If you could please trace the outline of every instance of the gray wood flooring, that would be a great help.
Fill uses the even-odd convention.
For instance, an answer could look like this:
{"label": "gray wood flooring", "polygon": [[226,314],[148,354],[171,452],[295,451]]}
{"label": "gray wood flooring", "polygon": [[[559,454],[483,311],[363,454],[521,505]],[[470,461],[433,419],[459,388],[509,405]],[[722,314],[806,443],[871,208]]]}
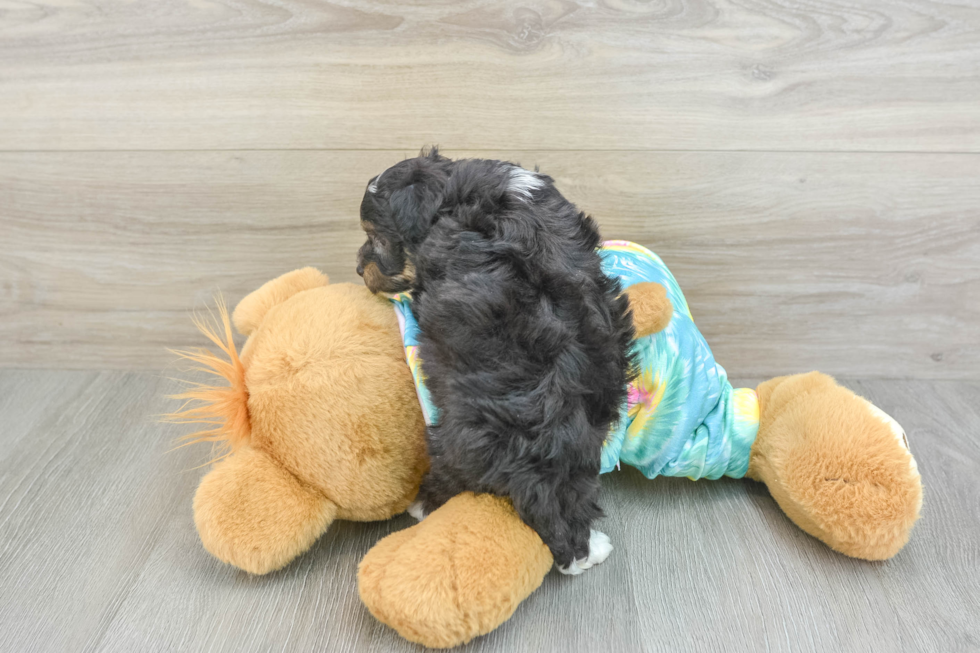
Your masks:
{"label": "gray wood flooring", "polygon": [[[161,373],[0,370],[0,651],[418,651],[372,618],[356,597],[355,570],[360,557],[384,534],[412,523],[407,516],[372,524],[337,523],[304,557],[268,577],[250,577],[210,558],[200,546],[192,523],[191,500],[207,450],[190,447],[169,452],[178,427],[158,423],[154,416],[173,407],[163,396],[177,387]],[[895,416],[907,431],[926,484],[924,514],[908,546],[892,561],[868,564],[840,556],[792,526],[759,484],[729,480],[693,483],[685,480],[647,480],[631,470],[605,476],[602,500],[610,516],[601,525],[617,546],[608,562],[578,578],[551,573],[508,623],[462,650],[507,652],[599,651],[980,651],[980,384],[960,381],[874,381],[845,383]]]}

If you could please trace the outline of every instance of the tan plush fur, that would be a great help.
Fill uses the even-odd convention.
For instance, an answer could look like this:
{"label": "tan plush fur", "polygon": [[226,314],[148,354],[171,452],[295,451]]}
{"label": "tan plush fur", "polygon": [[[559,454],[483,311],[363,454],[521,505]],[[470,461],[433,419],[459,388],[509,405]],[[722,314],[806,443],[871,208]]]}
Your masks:
{"label": "tan plush fur", "polygon": [[386,300],[375,297],[363,287],[344,284],[329,286],[320,272],[306,268],[275,279],[242,300],[234,314],[234,322],[251,334],[239,357],[234,348],[227,311],[218,305],[225,336],[221,339],[209,325],[198,322],[202,330],[221,350],[223,357],[203,350],[180,354],[227,381],[227,386],[197,386],[179,396],[192,402],[169,417],[176,421],[202,423],[210,427],[189,437],[193,440],[210,440],[231,444],[232,456],[219,462],[203,479],[194,503],[195,518],[204,546],[218,558],[255,574],[280,568],[309,547],[334,518],[357,520],[383,519],[402,512],[414,497],[426,467],[424,423],[401,347],[396,316]]}
{"label": "tan plush fur", "polygon": [[289,299],[299,292],[328,285],[328,277],[316,268],[308,267],[290,272],[268,282],[241,300],[234,311],[233,320],[236,330],[243,335],[249,336],[262,322],[269,309]]}
{"label": "tan plush fur", "polygon": [[[256,574],[280,568],[308,549],[334,519],[381,520],[403,511],[414,497],[427,466],[424,424],[391,304],[357,285],[328,285],[325,276],[309,267],[277,278],[243,299],[232,317],[237,328],[249,336],[239,356],[232,341],[227,312],[219,306],[220,328],[201,327],[222,354],[201,350],[182,354],[224,380],[227,385],[193,387],[181,396],[187,403],[171,417],[207,427],[190,438],[230,444],[231,454],[218,462],[202,480],[194,502],[195,521],[205,548],[221,560]],[[906,448],[872,406],[822,374],[776,378],[760,385],[761,422],[748,476],[765,482],[778,503],[801,528],[847,555],[876,560],[894,555],[904,544],[921,505],[921,484]],[[546,545],[518,517],[507,499],[467,494],[456,497],[418,524],[384,538],[363,560],[357,573],[361,598],[372,613],[407,638],[431,647],[452,647],[496,628],[541,582],[553,563]],[[645,283],[629,290],[638,335],[654,333],[668,325],[672,309],[663,286]]]}
{"label": "tan plush fur", "polygon": [[368,553],[359,567],[358,581],[361,598],[377,618],[395,629],[405,638],[432,647],[452,647],[491,631],[511,616],[519,603],[538,587],[553,564],[551,553],[535,532],[521,522],[509,501],[497,497],[465,493],[454,498],[414,527],[388,535]]}
{"label": "tan plush fur", "polygon": [[637,338],[647,336],[661,331],[669,324],[673,311],[672,304],[667,296],[665,286],[655,282],[645,282],[631,285],[626,291],[632,309]]}
{"label": "tan plush fur", "polygon": [[748,477],[765,482],[777,503],[798,526],[834,549],[849,556],[871,560],[886,559],[896,554],[908,540],[911,529],[918,516],[922,501],[921,480],[910,455],[886,423],[869,410],[867,402],[836,384],[830,376],[814,373],[775,378],[758,386],[761,408],[759,434],[752,450]]}
{"label": "tan plush fur", "polygon": [[226,453],[248,442],[251,428],[247,406],[248,394],[245,386],[244,367],[237,353],[226,308],[223,300],[219,299],[218,307],[222,336],[214,326],[195,316],[195,323],[199,330],[221,350],[225,356],[218,356],[207,350],[173,351],[180,357],[198,365],[197,370],[218,377],[228,385],[212,385],[193,383],[191,389],[171,397],[185,402],[179,410],[166,416],[167,421],[188,424],[201,424],[211,427],[202,429],[180,438],[186,444],[208,441],[224,446]]}
{"label": "tan plush fur", "polygon": [[424,423],[409,370],[405,362],[395,314],[387,300],[373,296],[363,287],[341,284],[304,291],[270,309],[243,351],[252,427],[251,445],[266,452],[303,482],[317,488],[338,505],[338,518],[361,520],[385,519],[404,510],[414,496],[425,467]]}
{"label": "tan plush fur", "polygon": [[254,574],[264,574],[282,567],[311,546],[330,524],[337,512],[337,506],[318,491],[303,484],[265,454],[253,448],[247,448],[219,462],[201,482],[194,500],[195,523],[205,548],[221,560]]}

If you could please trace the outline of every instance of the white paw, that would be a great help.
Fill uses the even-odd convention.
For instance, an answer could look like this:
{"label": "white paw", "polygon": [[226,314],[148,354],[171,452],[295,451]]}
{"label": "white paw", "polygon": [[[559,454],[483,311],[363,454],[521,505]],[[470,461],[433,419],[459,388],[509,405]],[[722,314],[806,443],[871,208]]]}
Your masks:
{"label": "white paw", "polygon": [[587,558],[574,560],[566,567],[558,566],[558,570],[562,573],[568,575],[578,575],[595,565],[601,563],[607,559],[613,549],[610,539],[606,534],[595,530],[590,530],[589,553]]}
{"label": "white paw", "polygon": [[590,565],[587,566],[587,559],[575,559],[566,567],[556,565],[558,570],[563,574],[570,575],[578,575],[584,572]]}
{"label": "white paw", "polygon": [[591,530],[589,546],[590,550],[588,560],[589,566],[602,563],[606,560],[611,553],[613,549],[610,538],[605,534],[596,530]]}
{"label": "white paw", "polygon": [[409,505],[406,511],[413,517],[418,521],[422,521],[425,517],[425,513],[423,509],[421,501],[415,501]]}

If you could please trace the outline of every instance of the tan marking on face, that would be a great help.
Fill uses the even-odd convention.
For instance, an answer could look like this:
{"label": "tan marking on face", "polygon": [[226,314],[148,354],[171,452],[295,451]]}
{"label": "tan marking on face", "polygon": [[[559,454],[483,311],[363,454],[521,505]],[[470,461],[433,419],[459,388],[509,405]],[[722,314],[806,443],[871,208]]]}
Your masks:
{"label": "tan marking on face", "polygon": [[410,286],[414,280],[416,272],[414,265],[408,260],[402,272],[388,277],[382,273],[375,262],[370,262],[365,266],[363,277],[365,284],[371,292],[384,294],[390,296],[407,290],[402,286]]}
{"label": "tan marking on face", "polygon": [[364,281],[369,290],[373,292],[377,292],[383,284],[386,276],[382,274],[375,262],[370,262],[365,266],[363,276]]}
{"label": "tan marking on face", "polygon": [[405,281],[410,282],[414,282],[416,274],[416,269],[413,262],[406,258],[406,262],[403,270],[399,276]]}

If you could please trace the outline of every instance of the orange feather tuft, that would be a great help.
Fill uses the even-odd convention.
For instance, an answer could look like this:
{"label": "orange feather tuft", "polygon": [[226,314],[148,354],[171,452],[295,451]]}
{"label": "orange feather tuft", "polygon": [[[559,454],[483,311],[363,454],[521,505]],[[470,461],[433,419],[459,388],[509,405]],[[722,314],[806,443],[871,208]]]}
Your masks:
{"label": "orange feather tuft", "polygon": [[183,424],[201,424],[209,427],[181,437],[179,446],[203,442],[210,442],[223,445],[229,452],[248,442],[250,435],[250,422],[248,410],[248,392],[245,382],[245,369],[239,357],[234,343],[229,315],[223,299],[219,296],[216,300],[220,321],[212,314],[210,321],[195,315],[193,319],[195,326],[224,353],[223,357],[203,348],[192,350],[171,350],[174,354],[197,365],[192,369],[224,379],[228,385],[215,385],[187,382],[192,388],[170,397],[185,402],[178,410],[163,416],[165,421]]}

